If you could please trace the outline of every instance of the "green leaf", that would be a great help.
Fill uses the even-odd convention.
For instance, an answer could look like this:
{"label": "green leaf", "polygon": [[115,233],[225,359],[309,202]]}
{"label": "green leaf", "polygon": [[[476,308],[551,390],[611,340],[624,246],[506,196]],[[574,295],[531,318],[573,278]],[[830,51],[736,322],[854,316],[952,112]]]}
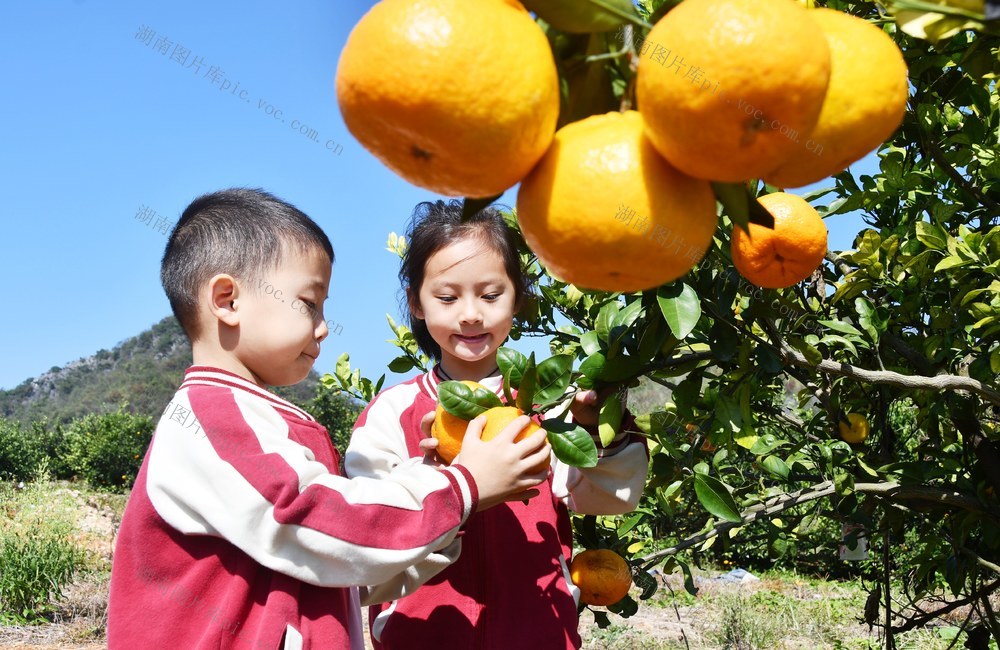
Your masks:
{"label": "green leaf", "polygon": [[596,331],[589,331],[580,336],[580,343],[581,347],[587,355],[594,355],[601,351],[601,347],[598,335]]}
{"label": "green leaf", "polygon": [[535,390],[537,385],[537,369],[533,352],[528,359],[518,387],[518,392],[516,396],[516,406],[526,413],[530,413],[533,411]]}
{"label": "green leaf", "polygon": [[756,456],[760,456],[769,453],[774,449],[788,443],[777,438],[772,434],[768,433],[760,436],[756,443],[751,447],[750,452]]}
{"label": "green leaf", "polygon": [[708,512],[717,517],[735,523],[741,523],[742,519],[737,506],[730,492],[722,482],[715,478],[706,474],[694,473],[694,480],[695,493],[699,501]]}
{"label": "green leaf", "polygon": [[918,220],[915,225],[917,239],[926,246],[938,250],[945,250],[947,246],[948,233],[935,224]]}
{"label": "green leaf", "polygon": [[620,429],[623,415],[622,410],[621,403],[616,394],[612,394],[606,398],[600,409],[599,416],[598,430],[601,443],[603,447],[607,447]]}
{"label": "green leaf", "polygon": [[349,354],[345,352],[339,356],[335,366],[334,376],[341,381],[342,385],[348,385],[350,376],[350,365]]}
{"label": "green leaf", "polygon": [[598,459],[596,446],[592,437],[586,430],[574,423],[568,423],[561,420],[547,419],[541,423],[548,433],[548,440],[557,459],[569,466],[581,468],[595,467]]}
{"label": "green leaf", "polygon": [[645,571],[640,571],[634,575],[633,580],[635,585],[641,589],[640,600],[646,600],[652,597],[658,591],[659,585],[658,581],[649,573]]}
{"label": "green leaf", "polygon": [[858,336],[863,336],[861,331],[860,331],[849,323],[843,321],[821,320],[818,322],[830,329],[847,334],[852,334]]}
{"label": "green leaf", "polygon": [[[587,357],[581,364],[579,370],[581,376],[576,383],[583,388],[592,388],[595,382],[600,379],[606,362],[605,356],[598,352]],[[583,381],[585,377],[586,381]]]}
{"label": "green leaf", "polygon": [[501,401],[493,392],[483,388],[478,388],[474,390],[460,381],[444,381],[438,387],[438,399],[447,412],[464,420],[471,420],[491,408],[502,405]]}
{"label": "green leaf", "polygon": [[607,613],[603,611],[599,610],[591,610],[593,614],[595,623],[599,629],[605,629],[611,626],[611,622]]}
{"label": "green leaf", "polygon": [[520,386],[522,376],[527,364],[527,358],[521,353],[508,347],[501,347],[497,349],[497,356],[496,361],[502,375],[510,377],[510,385],[516,388]]}
{"label": "green leaf", "polygon": [[697,324],[701,316],[701,305],[697,292],[687,284],[681,283],[678,291],[673,287],[663,291],[668,295],[658,294],[657,301],[664,317],[672,333],[677,339],[682,340],[688,336]]}
{"label": "green leaf", "polygon": [[936,272],[953,268],[965,266],[971,264],[972,262],[957,256],[950,256],[943,259],[935,266],[934,271]]}
{"label": "green leaf", "polygon": [[542,361],[537,367],[537,385],[534,400],[541,402],[545,402],[556,399],[564,395],[570,384],[573,359],[572,355],[556,355]]}
{"label": "green leaf", "polygon": [[611,300],[604,305],[600,310],[597,317],[595,325],[595,330],[599,339],[606,342],[608,341],[612,326],[619,312],[619,305],[616,300]]}
{"label": "green leaf", "polygon": [[400,356],[391,361],[388,366],[389,370],[395,373],[406,373],[414,367],[414,362],[410,357],[404,356]]}
{"label": "green leaf", "polygon": [[624,23],[640,21],[630,0],[526,0],[523,5],[555,28],[568,33],[587,33],[608,31]]}
{"label": "green leaf", "polygon": [[806,361],[813,365],[817,365],[823,360],[822,353],[815,347],[807,343],[803,340],[799,338],[789,338],[788,341],[789,345],[804,355]]}
{"label": "green leaf", "polygon": [[684,576],[684,585],[687,592],[693,596],[697,595],[698,589],[694,584],[693,576],[689,566],[687,563],[678,559],[676,562],[680,567]]}
{"label": "green leaf", "polygon": [[788,465],[780,458],[776,456],[770,455],[763,459],[761,466],[769,473],[779,478],[784,479],[788,478],[789,472],[790,471]]}

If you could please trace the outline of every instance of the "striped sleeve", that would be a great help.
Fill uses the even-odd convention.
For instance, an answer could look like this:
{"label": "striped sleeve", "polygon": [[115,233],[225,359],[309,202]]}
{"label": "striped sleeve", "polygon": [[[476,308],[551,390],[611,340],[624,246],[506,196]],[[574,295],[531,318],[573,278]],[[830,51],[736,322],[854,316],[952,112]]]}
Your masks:
{"label": "striped sleeve", "polygon": [[[390,477],[404,467],[414,464],[422,464],[423,458],[410,456],[402,421],[404,412],[412,406],[419,392],[419,387],[414,383],[404,383],[386,390],[373,400],[358,419],[345,455],[344,464],[347,476],[354,478],[380,479]],[[431,555],[388,580],[377,584],[373,583],[361,591],[363,606],[395,600],[411,593],[458,558],[461,548],[460,539],[456,538],[451,545]],[[478,493],[469,496],[478,501]],[[475,491],[474,480],[469,483]]]}
{"label": "striped sleeve", "polygon": [[555,497],[565,502],[570,509],[581,514],[610,515],[626,513],[636,509],[644,488],[649,459],[645,438],[637,433],[633,417],[626,411],[621,428],[608,446],[602,446],[598,434],[586,427],[594,439],[598,454],[598,463],[592,468],[575,468],[555,459],[552,468],[552,489]]}
{"label": "striped sleeve", "polygon": [[162,519],[182,533],[214,535],[224,538],[264,566],[311,584],[328,587],[376,584],[392,579],[429,555],[451,546],[460,526],[475,508],[476,494],[472,477],[461,467],[437,469],[414,462],[381,479],[360,477],[351,480],[330,473],[308,448],[289,437],[289,425],[270,404],[243,391],[208,386],[179,392],[174,400],[189,408],[198,424],[198,431],[165,418],[161,419],[150,451],[147,485],[149,498]]}

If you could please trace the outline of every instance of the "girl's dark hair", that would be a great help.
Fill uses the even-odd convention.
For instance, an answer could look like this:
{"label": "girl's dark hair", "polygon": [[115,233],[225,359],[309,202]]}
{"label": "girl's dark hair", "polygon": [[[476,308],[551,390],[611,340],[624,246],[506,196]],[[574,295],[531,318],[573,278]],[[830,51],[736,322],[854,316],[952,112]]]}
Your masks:
{"label": "girl's dark hair", "polygon": [[320,227],[305,214],[290,204],[261,189],[232,188],[199,196],[187,207],[170,235],[161,263],[161,280],[173,312],[189,339],[193,340],[199,335],[197,323],[197,295],[203,285],[218,273],[228,273],[241,280],[252,282],[262,274],[281,263],[286,244],[294,244],[304,251],[315,247],[325,252],[331,263],[335,260],[332,245]]}
{"label": "girl's dark hair", "polygon": [[436,360],[441,360],[441,349],[431,336],[424,321],[414,315],[412,301],[419,300],[419,293],[424,280],[426,263],[435,252],[455,242],[468,238],[476,238],[501,257],[515,292],[515,309],[520,308],[531,291],[530,279],[522,269],[515,236],[506,223],[500,210],[493,206],[484,208],[466,220],[462,221],[463,203],[455,199],[447,201],[423,202],[415,207],[406,236],[407,246],[400,268],[399,277],[403,290],[403,299],[411,330],[421,350]]}

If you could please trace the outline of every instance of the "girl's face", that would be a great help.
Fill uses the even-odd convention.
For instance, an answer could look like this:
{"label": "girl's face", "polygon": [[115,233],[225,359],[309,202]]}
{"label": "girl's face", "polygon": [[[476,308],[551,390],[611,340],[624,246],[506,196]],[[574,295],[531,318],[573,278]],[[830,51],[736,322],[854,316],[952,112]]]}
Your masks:
{"label": "girl's face", "polygon": [[413,306],[414,315],[426,322],[429,333],[442,349],[441,362],[445,372],[454,379],[480,379],[495,369],[495,352],[508,336],[516,308],[514,285],[507,273],[501,256],[475,238],[466,238],[438,250],[426,261],[424,279]]}

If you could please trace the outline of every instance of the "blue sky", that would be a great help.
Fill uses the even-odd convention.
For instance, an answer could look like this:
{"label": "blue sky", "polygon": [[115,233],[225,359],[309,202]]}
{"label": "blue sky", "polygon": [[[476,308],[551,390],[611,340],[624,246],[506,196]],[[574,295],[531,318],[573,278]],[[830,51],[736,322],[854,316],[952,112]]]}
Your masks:
{"label": "blue sky", "polygon": [[[0,220],[0,271],[4,280],[3,316],[0,320],[0,388],[11,388],[25,379],[114,345],[154,324],[171,312],[158,280],[159,261],[167,238],[155,227],[173,223],[186,205],[201,193],[231,186],[263,187],[305,210],[330,234],[337,256],[326,315],[343,329],[327,341],[316,368],[326,373],[345,350],[366,375],[377,377],[395,355],[384,314],[398,315],[397,259],[384,248],[389,231],[403,232],[414,205],[440,197],[400,180],[360,146],[346,130],[336,105],[333,80],[339,54],[351,28],[374,2],[367,0],[260,2],[167,3],[79,0],[53,0],[45,2],[11,1],[0,4],[0,53],[6,61],[0,115],[4,142],[0,150],[0,187],[5,195]],[[862,224],[857,216],[828,219],[831,249],[847,249]],[[871,157],[855,167],[855,172],[872,173]],[[143,208],[154,213],[148,225],[135,218]],[[525,352],[545,346],[516,343]],[[312,140],[293,125],[317,132]],[[513,189],[501,201],[514,205]]]}

